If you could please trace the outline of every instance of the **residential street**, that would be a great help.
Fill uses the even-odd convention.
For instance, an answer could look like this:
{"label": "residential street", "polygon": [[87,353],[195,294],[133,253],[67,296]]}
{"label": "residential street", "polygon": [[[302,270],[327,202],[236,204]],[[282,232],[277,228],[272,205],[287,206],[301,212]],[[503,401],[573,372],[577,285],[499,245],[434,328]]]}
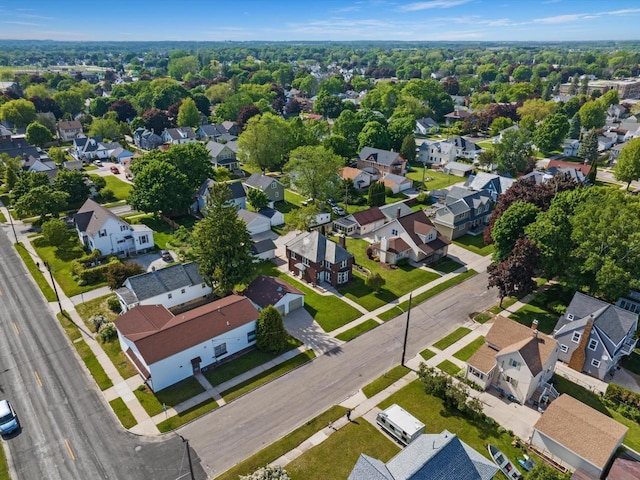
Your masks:
{"label": "residential street", "polygon": [[[299,426],[307,420],[340,402],[389,369],[400,363],[406,315],[390,321],[286,375],[178,430],[180,434],[189,439],[208,475],[214,477]],[[469,319],[469,314],[489,307],[496,302],[495,291],[488,291],[486,272],[480,274],[412,309],[406,358],[410,359],[427,346]]]}
{"label": "residential street", "polygon": [[[0,265],[0,397],[9,399],[16,410],[23,430],[3,441],[12,478],[60,480],[79,479],[161,479],[172,480],[189,474],[184,443],[175,435],[153,438],[139,437],[124,431],[97,389],[51,312],[7,237],[7,229],[0,229],[0,250],[2,254]],[[192,451],[197,479],[206,478],[198,463],[197,455]]]}

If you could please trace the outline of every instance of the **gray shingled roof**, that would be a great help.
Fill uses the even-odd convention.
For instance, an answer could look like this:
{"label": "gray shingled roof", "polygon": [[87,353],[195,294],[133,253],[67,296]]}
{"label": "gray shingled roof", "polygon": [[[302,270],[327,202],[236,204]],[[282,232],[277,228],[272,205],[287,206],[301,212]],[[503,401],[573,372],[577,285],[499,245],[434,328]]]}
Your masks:
{"label": "gray shingled roof", "polygon": [[261,173],[254,173],[244,182],[247,186],[255,188],[259,188],[260,190],[265,191],[271,185],[272,181],[279,181],[272,177],[260,174]]}
{"label": "gray shingled roof", "polygon": [[384,463],[381,461],[371,457],[365,454],[361,454],[347,480],[394,480],[394,478],[388,470]]}
{"label": "gray shingled roof", "polygon": [[373,155],[375,163],[386,166],[390,166],[398,157],[400,155],[396,152],[389,151],[370,147],[364,147],[359,154],[359,159],[364,160]]}
{"label": "gray shingled roof", "polygon": [[74,217],[74,221],[81,232],[86,232],[88,235],[93,236],[97,233],[109,217],[116,219],[120,223],[128,224],[128,223],[116,215],[110,210],[106,208],[89,198],[78,211]]}
{"label": "gray shingled roof", "polygon": [[299,235],[287,243],[287,247],[296,254],[308,259],[312,262],[317,263],[323,260],[327,261],[333,264],[338,263],[353,257],[349,252],[334,242],[330,241],[323,235],[316,231],[312,232],[306,232]]}
{"label": "gray shingled roof", "polygon": [[141,274],[128,278],[131,293],[140,301],[165,293],[168,293],[184,287],[205,283],[199,273],[197,264],[191,262],[183,264],[177,264],[153,271]]}

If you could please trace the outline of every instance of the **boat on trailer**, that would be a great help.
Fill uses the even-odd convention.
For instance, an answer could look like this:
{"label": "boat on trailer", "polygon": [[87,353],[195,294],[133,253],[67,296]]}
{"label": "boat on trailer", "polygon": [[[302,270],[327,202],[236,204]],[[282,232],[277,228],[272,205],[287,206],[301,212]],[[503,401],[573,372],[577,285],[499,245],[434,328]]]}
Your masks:
{"label": "boat on trailer", "polygon": [[496,447],[490,444],[488,446],[488,450],[494,462],[507,477],[507,478],[515,480],[522,480],[522,475],[520,472],[504,453]]}

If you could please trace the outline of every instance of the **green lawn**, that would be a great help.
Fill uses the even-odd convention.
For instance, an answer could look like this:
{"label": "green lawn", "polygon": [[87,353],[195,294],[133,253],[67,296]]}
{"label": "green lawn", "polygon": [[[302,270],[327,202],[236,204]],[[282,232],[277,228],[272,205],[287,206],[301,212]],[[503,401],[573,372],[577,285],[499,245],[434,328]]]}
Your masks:
{"label": "green lawn", "polygon": [[[234,359],[213,368],[209,367],[203,374],[212,386],[217,386],[266,363],[278,356],[256,349]],[[293,337],[289,337],[288,346],[285,351],[288,351],[298,347],[303,344]]]}
{"label": "green lawn", "polygon": [[299,194],[287,189],[285,189],[285,195],[284,193],[285,202],[292,204],[296,207],[302,207],[302,206],[301,202],[307,200],[307,198]]}
{"label": "green lawn", "polygon": [[7,219],[2,211],[0,211],[0,223],[7,223]]}
{"label": "green lawn", "polygon": [[263,385],[312,360],[315,356],[314,350],[309,350],[295,356],[288,360],[262,372],[259,374],[221,393],[221,395],[227,403],[229,402]]}
{"label": "green lawn", "polygon": [[323,442],[309,450],[285,467],[292,480],[311,480],[346,479],[349,475],[359,457],[363,453],[385,462],[389,460],[400,451],[400,447],[390,440],[364,419],[359,419],[334,432]]}
{"label": "green lawn", "polygon": [[414,188],[418,188],[422,185],[423,175],[425,179],[424,189],[429,191],[443,188],[460,183],[462,183],[467,179],[453,175],[450,175],[427,168],[425,172],[423,173],[423,167],[421,163],[413,163],[410,171],[405,175],[414,181]]}
{"label": "green lawn", "polygon": [[70,318],[69,314],[65,310],[65,312],[57,314],[57,318],[66,334],[72,343],[73,342],[82,337],[81,333],[78,327]]}
{"label": "green lawn", "polygon": [[364,333],[377,327],[379,323],[372,319],[370,319],[359,324],[352,328],[341,333],[336,336],[339,340],[345,341],[349,341]]}
{"label": "green lawn", "polygon": [[493,318],[491,314],[485,313],[479,313],[474,317],[474,321],[479,322],[477,323],[483,324],[492,319]]}
{"label": "green lawn", "polygon": [[[173,234],[176,231],[166,222],[149,214],[150,215],[137,216],[131,219],[131,223],[138,224],[143,224],[154,230],[154,242],[157,248],[162,249],[167,248],[167,243],[170,243],[174,239]],[[173,218],[173,221],[191,231],[193,227],[198,220],[192,216],[182,216]]]}
{"label": "green lawn", "polygon": [[452,355],[458,359],[466,362],[484,343],[484,336],[480,336],[464,347]]}
{"label": "green lawn", "polygon": [[115,199],[120,200],[124,200],[128,199],[130,192],[132,188],[132,185],[128,183],[121,180],[113,175],[108,175],[101,178],[105,178],[106,184],[105,189],[109,189],[113,192]]}
{"label": "green lawn", "polygon": [[493,314],[496,315],[500,314],[503,310],[508,308],[510,307],[518,301],[518,297],[505,297],[503,300],[501,305],[497,304],[488,309],[488,313],[489,312]]}
{"label": "green lawn", "polygon": [[424,360],[428,360],[436,355],[436,353],[429,349],[426,349],[419,353],[424,358]]}
{"label": "green lawn", "polygon": [[106,373],[89,346],[84,340],[74,341],[73,345],[76,350],[99,387],[103,391],[113,386],[113,383]]}
{"label": "green lawn", "polygon": [[337,297],[333,295],[322,295],[289,276],[279,271],[273,263],[269,262],[263,262],[258,268],[261,274],[278,277],[290,284],[301,291],[305,294],[305,303],[304,307],[321,327],[327,332],[329,332],[349,323],[362,315],[360,312]]}
{"label": "green lawn", "polygon": [[0,444],[0,480],[11,480],[5,455],[4,450]]}
{"label": "green lawn", "polygon": [[379,408],[384,409],[395,403],[399,405],[424,423],[426,428],[426,433],[440,433],[445,429],[456,434],[459,438],[484,456],[488,457],[486,445],[490,443],[495,445],[509,457],[514,459],[522,454],[521,450],[512,446],[513,438],[506,433],[499,433],[497,425],[492,425],[486,422],[469,420],[458,411],[444,406],[442,400],[425,393],[423,384],[420,380],[416,380],[395,393],[379,404]]}
{"label": "green lawn", "polygon": [[403,365],[398,365],[361,389],[367,398],[371,398],[372,397],[408,374],[411,370]]}
{"label": "green lawn", "polygon": [[623,357],[623,358],[621,363],[622,367],[640,376],[640,348],[636,348],[630,355]]}
{"label": "green lawn", "polygon": [[[417,305],[442,292],[456,285],[477,274],[475,270],[471,269],[459,274],[429,289],[424,292],[413,297],[413,305]],[[380,320],[386,321],[404,313],[408,307],[408,301],[405,301],[377,316]]]}
{"label": "green lawn", "polygon": [[458,269],[463,267],[464,265],[456,261],[449,258],[445,257],[429,265],[429,267],[437,271],[444,273],[444,274],[451,273]]}
{"label": "green lawn", "polygon": [[79,286],[73,278],[71,270],[72,266],[72,260],[83,257],[85,253],[76,236],[71,232],[69,232],[69,240],[62,245],[58,246],[52,246],[47,244],[43,238],[37,238],[32,241],[32,245],[36,250],[41,259],[48,263],[51,270],[58,284],[67,296],[71,297],[106,285],[106,281],[83,286]]}
{"label": "green lawn", "polygon": [[54,291],[47,281],[42,272],[36,265],[31,255],[21,243],[15,244],[16,249],[26,266],[28,270],[43,294],[47,302],[56,302],[56,296]]}
{"label": "green lawn", "polygon": [[238,480],[239,475],[247,475],[264,466],[272,462],[281,456],[295,448],[305,441],[314,434],[326,427],[331,422],[333,422],[345,415],[347,409],[336,405],[310,420],[290,433],[241,462],[216,478],[215,480]]}
{"label": "green lawn", "polygon": [[366,254],[366,249],[370,244],[363,239],[346,238],[346,246],[348,251],[354,255],[356,263],[371,272],[380,274],[386,282],[377,295],[364,284],[364,276],[356,273],[354,280],[350,284],[340,288],[339,291],[349,298],[371,311],[382,306],[407,293],[436,279],[439,275],[420,268],[405,266],[390,268],[384,268],[381,263],[369,259]]}
{"label": "green lawn", "polygon": [[129,429],[137,424],[136,420],[122,398],[118,397],[111,401],[109,403],[116,414],[121,423],[125,429]]}
{"label": "green lawn", "polygon": [[175,406],[205,391],[198,381],[192,377],[188,377],[180,382],[154,394],[146,385],[141,385],[133,392],[149,415],[153,416],[163,412],[163,404],[169,407]]}
{"label": "green lawn", "polygon": [[467,234],[453,241],[453,243],[472,252],[482,256],[486,256],[493,253],[494,249],[493,244],[487,245],[485,243],[482,235],[475,236]]}
{"label": "green lawn", "polygon": [[87,301],[83,303],[77,304],[75,308],[77,312],[91,331],[95,332],[93,326],[87,321],[95,314],[103,314],[109,321],[113,321],[118,318],[119,315],[110,310],[107,303],[108,299],[116,295],[109,294],[104,296]]}
{"label": "green lawn", "polygon": [[558,284],[556,284],[543,291],[536,293],[531,301],[509,317],[526,326],[531,326],[533,320],[538,320],[538,330],[548,334],[552,333],[555,326],[560,316],[561,315],[552,308],[555,306],[567,306],[570,302],[575,292],[571,289]]}
{"label": "green lawn", "polygon": [[212,410],[218,408],[218,405],[216,401],[212,399],[208,399],[192,407],[157,424],[159,431],[163,433],[173,430],[196,418],[197,418]]}
{"label": "green lawn", "polygon": [[452,376],[455,376],[460,372],[461,368],[459,367],[454,363],[448,360],[444,360],[444,361],[437,365],[437,368],[448,374]]}
{"label": "green lawn", "polygon": [[471,332],[471,330],[465,327],[458,327],[457,329],[448,335],[433,344],[433,348],[434,347],[440,350],[444,350],[455,343],[462,338]]}

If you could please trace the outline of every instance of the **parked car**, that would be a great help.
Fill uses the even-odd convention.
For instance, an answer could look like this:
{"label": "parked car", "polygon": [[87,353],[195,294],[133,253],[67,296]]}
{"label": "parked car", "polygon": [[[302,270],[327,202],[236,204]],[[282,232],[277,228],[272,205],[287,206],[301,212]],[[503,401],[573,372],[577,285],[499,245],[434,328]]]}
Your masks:
{"label": "parked car", "polygon": [[119,174],[120,173],[119,169],[115,166],[111,166],[110,169],[111,172],[115,174]]}
{"label": "parked car", "polygon": [[313,203],[314,199],[313,198],[309,198],[301,202],[301,205],[305,207]]}
{"label": "parked car", "polygon": [[162,250],[161,253],[161,258],[166,261],[172,261],[173,259],[169,251],[167,250]]}
{"label": "parked car", "polygon": [[332,211],[337,215],[342,216],[346,215],[346,214],[345,210],[341,207],[337,206],[333,206],[335,207],[332,207]]}
{"label": "parked car", "polygon": [[93,162],[95,166],[100,167],[104,166],[103,165],[101,161],[100,160],[96,160]]}
{"label": "parked car", "polygon": [[330,199],[327,200],[327,203],[332,207],[337,207],[337,205],[336,201],[330,198]]}
{"label": "parked car", "polygon": [[15,431],[20,427],[18,419],[16,413],[11,405],[8,400],[0,400],[0,435],[7,435]]}

